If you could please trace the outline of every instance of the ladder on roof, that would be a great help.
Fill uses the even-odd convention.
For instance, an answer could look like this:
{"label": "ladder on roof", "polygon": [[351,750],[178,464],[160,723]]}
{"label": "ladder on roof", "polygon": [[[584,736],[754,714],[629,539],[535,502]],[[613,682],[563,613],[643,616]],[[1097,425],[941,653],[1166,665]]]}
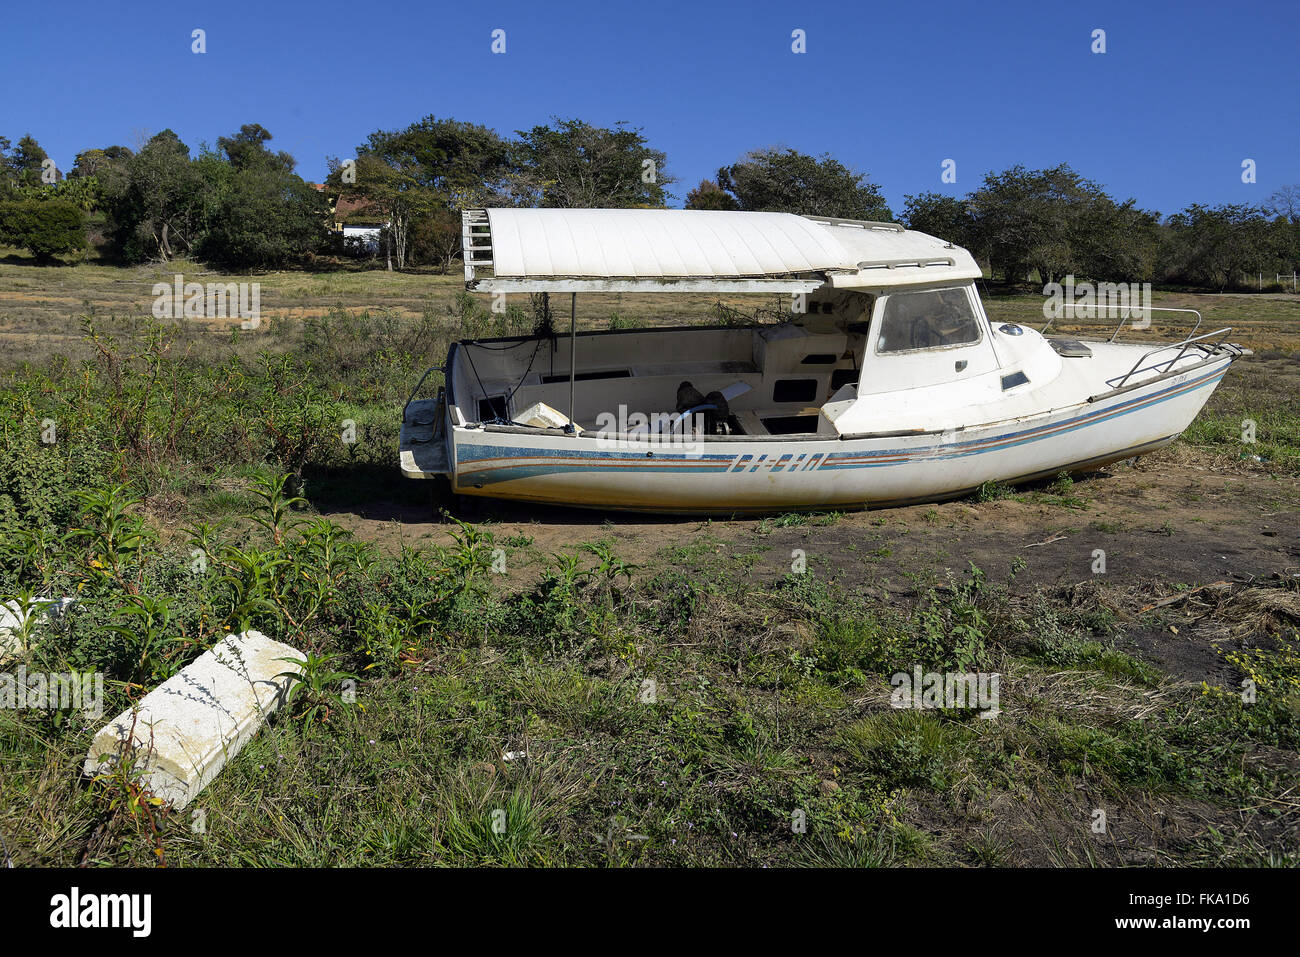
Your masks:
{"label": "ladder on roof", "polygon": [[462,212],[462,236],[464,269],[466,282],[470,284],[475,278],[475,268],[480,267],[493,267],[493,259],[490,223],[486,209],[467,209]]}

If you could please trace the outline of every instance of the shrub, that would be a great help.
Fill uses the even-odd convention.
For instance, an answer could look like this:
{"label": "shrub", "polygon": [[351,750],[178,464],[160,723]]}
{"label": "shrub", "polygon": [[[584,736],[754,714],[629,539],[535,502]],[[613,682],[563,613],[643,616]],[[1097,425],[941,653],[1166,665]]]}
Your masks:
{"label": "shrub", "polygon": [[65,525],[77,512],[80,504],[75,493],[97,487],[105,474],[111,470],[112,456],[87,442],[66,439],[49,444],[40,442],[40,428],[36,422],[25,421],[0,427],[0,522],[36,525]]}
{"label": "shrub", "polygon": [[56,199],[22,199],[0,203],[0,241],[29,250],[38,262],[52,262],[57,255],[86,249],[87,243],[84,233],[85,215],[76,204]]}

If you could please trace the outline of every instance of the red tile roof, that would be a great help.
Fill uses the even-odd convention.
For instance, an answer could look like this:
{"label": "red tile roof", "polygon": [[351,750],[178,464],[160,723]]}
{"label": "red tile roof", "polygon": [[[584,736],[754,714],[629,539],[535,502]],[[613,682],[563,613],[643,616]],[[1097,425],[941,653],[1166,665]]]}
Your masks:
{"label": "red tile roof", "polygon": [[372,224],[382,224],[386,218],[380,209],[368,200],[363,198],[349,195],[341,195],[336,204],[334,214],[335,221],[342,223],[351,220],[353,225]]}

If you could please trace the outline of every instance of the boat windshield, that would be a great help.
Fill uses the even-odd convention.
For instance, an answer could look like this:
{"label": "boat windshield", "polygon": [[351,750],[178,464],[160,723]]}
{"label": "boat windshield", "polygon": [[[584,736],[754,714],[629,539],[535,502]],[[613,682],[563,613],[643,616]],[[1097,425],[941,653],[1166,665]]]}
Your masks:
{"label": "boat windshield", "polygon": [[960,287],[896,292],[890,294],[884,306],[881,328],[876,348],[876,353],[886,353],[938,348],[974,343],[980,339],[979,325],[966,290]]}

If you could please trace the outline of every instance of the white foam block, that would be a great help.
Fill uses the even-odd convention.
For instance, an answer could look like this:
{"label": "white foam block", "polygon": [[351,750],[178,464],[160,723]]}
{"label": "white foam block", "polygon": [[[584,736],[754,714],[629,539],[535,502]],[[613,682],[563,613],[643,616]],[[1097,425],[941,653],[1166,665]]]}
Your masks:
{"label": "white foam block", "polygon": [[516,422],[531,426],[542,428],[564,428],[570,424],[569,417],[543,402],[538,402],[519,413],[515,418]]}
{"label": "white foam block", "polygon": [[114,767],[132,735],[137,751],[135,765],[147,789],[179,810],[188,804],[246,744],[274,710],[283,703],[294,678],[281,673],[299,674],[302,668],[280,658],[304,659],[305,655],[254,630],[229,636],[140,700],[136,715],[126,710],[102,729],[92,743],[84,768],[87,775],[106,773]]}
{"label": "white foam block", "polygon": [[57,620],[77,601],[73,598],[66,597],[58,599],[38,599],[25,617],[22,609],[16,601],[5,603],[0,602],[0,667],[24,655],[30,648],[24,645],[21,634],[30,617],[32,621],[29,637],[30,644],[35,644],[37,627],[42,620]]}

